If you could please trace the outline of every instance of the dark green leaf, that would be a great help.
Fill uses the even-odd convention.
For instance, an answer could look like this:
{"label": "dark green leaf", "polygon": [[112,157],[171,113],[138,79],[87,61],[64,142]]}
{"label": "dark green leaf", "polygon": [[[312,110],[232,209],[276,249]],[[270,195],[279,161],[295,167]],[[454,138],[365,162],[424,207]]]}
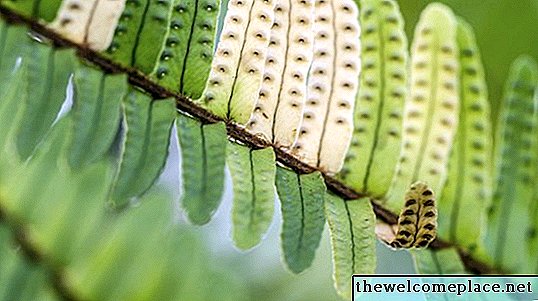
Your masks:
{"label": "dark green leaf", "polygon": [[311,174],[300,175],[292,171],[282,167],[278,167],[276,175],[276,184],[281,206],[283,222],[281,236],[284,258],[289,269],[295,273],[299,273],[310,267],[315,256],[315,253],[319,245],[325,223],[324,208],[324,197],[326,190],[324,182],[320,172],[315,172]]}
{"label": "dark green leaf", "polygon": [[206,224],[219,206],[224,188],[224,171],[226,154],[227,138],[226,128],[224,123],[210,124],[204,125],[198,121],[186,116],[181,115],[178,119],[178,134],[182,156],[183,193],[182,198],[182,206],[185,210],[190,221],[195,224],[200,225]]}
{"label": "dark green leaf", "polygon": [[127,79],[125,75],[111,75],[105,76],[102,72],[92,68],[80,65],[74,76],[75,94],[74,104],[72,112],[74,121],[74,135],[70,155],[70,164],[74,167],[78,167],[83,166],[101,159],[109,149],[117,133],[120,123],[121,110],[120,106],[123,98],[127,92]]}
{"label": "dark green leaf", "polygon": [[112,199],[116,206],[126,206],[130,199],[141,195],[152,186],[163,168],[167,157],[170,132],[173,120],[176,116],[175,103],[174,99],[158,100],[153,100],[148,96],[133,89],[125,98],[125,116],[126,134],[120,168],[114,188]]}
{"label": "dark green leaf", "polygon": [[275,156],[272,148],[268,148],[259,150],[253,150],[245,146],[230,142],[228,146],[227,162],[232,176],[234,195],[232,214],[233,234],[233,238],[237,247],[243,250],[250,249],[257,245],[261,241],[262,237],[267,231],[273,218],[274,208]]}
{"label": "dark green leaf", "polygon": [[328,192],[325,196],[325,213],[329,226],[331,239],[333,262],[334,284],[338,294],[347,299],[351,299],[351,278],[353,274],[374,274],[376,266],[376,247],[375,224],[375,215],[370,200],[365,198],[356,200],[348,201],[342,199]]}

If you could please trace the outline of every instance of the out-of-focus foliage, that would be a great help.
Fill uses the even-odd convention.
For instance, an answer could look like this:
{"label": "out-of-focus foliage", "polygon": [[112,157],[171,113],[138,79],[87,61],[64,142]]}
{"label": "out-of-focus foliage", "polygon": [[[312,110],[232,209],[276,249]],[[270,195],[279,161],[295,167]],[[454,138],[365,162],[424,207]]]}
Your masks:
{"label": "out-of-focus foliage", "polygon": [[456,14],[467,20],[474,29],[485,68],[486,78],[490,92],[490,100],[492,104],[493,116],[497,114],[502,96],[502,91],[511,64],[520,54],[528,54],[538,60],[538,48],[536,43],[538,35],[538,0],[488,0],[480,1],[458,0],[400,0],[399,4],[406,23],[406,32],[411,40],[414,28],[421,12],[430,2],[441,2],[453,9]]}

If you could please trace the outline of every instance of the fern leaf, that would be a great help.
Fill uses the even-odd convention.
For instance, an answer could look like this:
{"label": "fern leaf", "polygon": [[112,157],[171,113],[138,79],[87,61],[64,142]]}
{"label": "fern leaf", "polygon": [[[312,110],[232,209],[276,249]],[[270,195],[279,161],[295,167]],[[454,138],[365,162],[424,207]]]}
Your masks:
{"label": "fern leaf", "polygon": [[195,1],[181,0],[174,0],[170,21],[170,29],[166,37],[164,46],[160,55],[159,60],[151,75],[161,85],[175,91],[181,92],[180,87],[182,83],[182,74],[185,67],[185,61],[190,45],[189,41],[192,37],[193,23],[199,8]]}
{"label": "fern leaf", "polygon": [[434,193],[428,186],[423,183],[420,182],[412,184],[405,197],[405,205],[398,219],[398,228],[395,239],[391,242],[391,246],[395,248],[424,248],[428,246],[430,242],[436,238],[437,230],[437,212],[436,201]]}
{"label": "fern leaf", "polygon": [[51,22],[55,17],[60,7],[63,0],[2,0],[1,5],[6,7],[24,16],[33,18],[34,19],[42,19],[47,22]]}
{"label": "fern leaf", "polygon": [[234,194],[232,214],[233,233],[233,237],[235,244],[239,249],[246,250],[254,247],[261,241],[262,237],[267,231],[273,218],[275,197],[274,193],[275,173],[275,155],[272,148],[268,148],[259,150],[252,150],[245,146],[233,143],[229,143],[228,148],[227,161],[232,177]]}
{"label": "fern leaf", "polygon": [[210,1],[190,0],[175,0],[170,25],[170,30],[166,38],[164,47],[160,55],[159,61],[152,75],[161,84],[166,87],[179,92],[194,99],[199,98],[205,86],[210,69],[216,30],[216,25],[219,9],[219,0]]}
{"label": "fern leaf", "polygon": [[139,29],[139,33],[137,37],[137,41],[133,55],[133,61],[132,66],[143,72],[145,74],[150,74],[154,69],[164,46],[165,39],[170,29],[170,21],[172,10],[172,1],[170,0],[165,1],[159,0],[148,0],[144,21]]}
{"label": "fern leaf", "polygon": [[204,94],[198,101],[204,106],[217,115],[226,118],[232,119],[241,124],[246,124],[254,108],[254,101],[258,96],[263,75],[263,71],[269,43],[270,32],[274,17],[274,1],[250,1],[229,1],[223,29],[220,36],[211,71]]}
{"label": "fern leaf", "polygon": [[139,40],[139,35],[142,27],[145,21],[145,13],[150,0],[142,0],[138,1],[126,1],[125,7],[121,15],[118,23],[115,29],[115,33],[109,46],[105,53],[114,61],[124,66],[132,66],[135,60],[134,56]]}
{"label": "fern leaf", "polygon": [[63,0],[56,18],[49,26],[50,28],[66,38],[76,43],[81,44],[85,43],[89,24],[92,20],[92,16],[95,9],[98,4],[99,0],[86,0],[82,1],[74,0]]}
{"label": "fern leaf", "polygon": [[70,164],[74,167],[80,167],[96,161],[102,158],[109,149],[119,129],[121,113],[121,102],[127,92],[127,77],[124,75],[112,75],[106,76],[100,71],[90,67],[80,66],[76,70],[74,78],[75,94],[74,105],[72,110],[74,122],[74,133],[73,142],[70,153]]}
{"label": "fern leaf", "polygon": [[[292,151],[298,154],[306,163],[320,168],[330,174],[335,174],[341,169],[351,138],[353,127],[353,113],[360,72],[360,45],[359,41],[360,31],[357,6],[354,1],[316,1],[316,14],[314,50],[314,56],[308,80],[308,98],[303,111],[302,121],[295,141],[292,147]],[[337,139],[329,138],[330,133],[338,133]]]}
{"label": "fern leaf", "polygon": [[121,162],[112,197],[113,202],[120,207],[127,205],[130,199],[139,196],[150,188],[159,175],[165,163],[168,152],[169,139],[172,124],[176,115],[174,99],[160,100],[153,100],[140,92],[133,90],[127,95],[125,103],[126,134]]}
{"label": "fern leaf", "polygon": [[74,50],[69,50],[53,51],[50,47],[32,42],[31,48],[25,54],[26,62],[28,69],[28,82],[33,84],[27,86],[28,90],[28,103],[25,113],[25,125],[18,130],[17,137],[17,148],[23,160],[30,156],[46,134],[55,120],[66,97],[67,84],[74,68]]}
{"label": "fern leaf", "polygon": [[[74,259],[80,255],[80,251],[98,239],[103,228],[100,226],[105,215],[104,204],[114,175],[111,167],[101,162],[98,164],[94,164],[87,168],[81,169],[68,177],[64,175],[63,188],[67,184],[69,188],[62,191],[63,196],[56,195],[43,195],[40,202],[37,202],[39,217],[29,230],[40,240],[35,242],[38,248],[50,256],[51,261],[58,266],[66,266],[72,263]],[[64,208],[60,211],[56,208]],[[76,223],[77,227],[73,227]]]}
{"label": "fern leaf", "polygon": [[402,206],[402,196],[410,184],[419,180],[428,184],[433,191],[441,192],[445,183],[450,150],[457,126],[459,108],[458,87],[458,51],[456,41],[456,20],[451,10],[442,4],[435,3],[428,6],[423,12],[416,30],[412,50],[410,99],[406,102],[403,125],[402,149],[393,183],[389,192],[386,204],[388,208],[397,213]]}
{"label": "fern leaf", "polygon": [[[448,275],[452,274],[463,275],[467,273],[456,249],[454,248],[447,248],[449,249],[435,250],[431,250],[427,249],[423,250],[418,250],[410,251],[414,260],[417,273],[427,275]],[[451,294],[446,292],[426,292],[424,293],[426,300],[431,301],[440,300],[451,300]],[[423,279],[424,283],[443,283],[447,285],[456,281],[457,278],[442,277],[438,278],[427,277]]]}
{"label": "fern leaf", "polygon": [[238,1],[229,1],[222,29],[218,39],[217,48],[212,61],[210,74],[205,89],[201,98],[196,101],[216,115],[225,118],[228,114],[228,104],[231,98],[237,70],[242,56],[242,51],[246,38],[246,34],[250,20],[250,13],[254,4],[252,0]]}
{"label": "fern leaf", "polygon": [[[304,106],[307,100],[307,85],[309,73],[313,58],[315,11],[315,0],[303,1],[291,6],[289,14],[290,23],[288,28],[286,56],[282,61],[285,62],[280,89],[275,105],[275,110],[271,118],[271,136],[274,143],[279,146],[290,148],[296,139],[301,121]],[[267,65],[279,64],[279,60],[275,56],[274,61],[268,60]]]}
{"label": "fern leaf", "polygon": [[220,0],[204,1],[197,0],[198,10],[192,26],[188,54],[185,58],[185,62],[181,79],[180,92],[185,95],[193,99],[197,99],[201,97],[210,72],[212,59],[214,51],[214,46],[216,38],[217,24],[219,14]]}
{"label": "fern leaf", "polygon": [[52,290],[51,286],[48,281],[49,274],[42,267],[26,261],[22,256],[12,245],[12,236],[10,230],[6,225],[0,224],[0,300],[41,300],[46,301],[58,300]]}
{"label": "fern leaf", "polygon": [[407,78],[408,44],[404,29],[404,22],[396,1],[360,0],[360,6],[362,50],[361,54],[362,72],[360,79],[360,87],[357,97],[354,115],[354,132],[344,165],[340,175],[344,183],[357,191],[368,193],[377,197],[383,197],[389,189],[394,172],[401,146],[402,124],[402,115],[404,107],[404,101],[407,94]]}
{"label": "fern leaf", "polygon": [[124,11],[127,0],[117,0],[113,1],[105,0],[98,0],[98,1],[93,8],[92,14],[86,25],[84,40],[84,44],[87,44],[89,48],[98,51],[104,51],[110,46],[117,26],[122,13]]}
{"label": "fern leaf", "polygon": [[178,130],[178,134],[182,157],[183,192],[182,199],[182,206],[185,210],[190,221],[195,224],[200,225],[207,224],[218,207],[220,203],[224,188],[224,171],[226,154],[227,138],[226,128],[224,123],[210,124],[204,125],[198,121],[186,116],[180,116],[177,122]]}
{"label": "fern leaf", "polygon": [[5,0],[1,2],[1,5],[13,10],[14,11],[24,16],[29,17],[35,17],[34,13],[35,11],[37,0]]}
{"label": "fern leaf", "polygon": [[530,257],[525,248],[520,245],[529,239],[527,231],[531,221],[530,210],[532,206],[533,194],[535,184],[533,180],[536,175],[538,138],[537,104],[533,98],[538,80],[538,68],[534,60],[528,57],[521,57],[512,65],[509,78],[507,83],[498,126],[498,134],[495,147],[496,153],[495,168],[496,184],[488,224],[488,231],[486,245],[488,252],[496,266],[515,273],[530,273],[535,271],[535,260],[528,261],[535,256]]}
{"label": "fern leaf", "polygon": [[306,81],[312,58],[312,49],[314,37],[312,28],[314,21],[314,0],[293,3],[288,1],[280,1],[275,4],[275,18],[271,33],[264,73],[264,77],[254,109],[246,128],[254,133],[262,136],[280,146],[290,147],[294,141],[300,121],[302,108],[306,98]]}
{"label": "fern leaf", "polygon": [[254,100],[258,97],[263,77],[271,30],[274,18],[274,3],[277,1],[254,1],[250,15],[250,20],[246,34],[245,42],[242,47],[242,55],[234,82],[232,93],[228,106],[228,117],[236,121],[241,124],[246,124],[254,108]]}
{"label": "fern leaf", "polygon": [[52,128],[43,143],[32,157],[27,167],[23,169],[19,166],[14,169],[9,178],[3,179],[5,187],[3,192],[9,196],[0,200],[0,206],[12,222],[24,220],[28,221],[28,218],[34,211],[36,204],[46,192],[56,188],[50,183],[63,182],[58,180],[61,175],[55,172],[44,178],[42,175],[60,168],[67,168],[67,165],[61,160],[65,155],[66,146],[70,140],[71,136],[71,120],[68,118],[61,118]]}
{"label": "fern leaf", "polygon": [[52,22],[55,18],[63,1],[64,0],[42,0],[40,1],[36,1],[38,2],[37,11],[37,16],[42,19],[46,22]]}
{"label": "fern leaf", "polygon": [[374,274],[376,266],[376,255],[375,216],[372,205],[369,199],[363,199],[346,201],[328,192],[325,196],[325,213],[329,227],[331,239],[333,262],[333,275],[335,288],[340,296],[347,299],[351,299],[351,276],[354,274]]}
{"label": "fern leaf", "polygon": [[24,61],[13,70],[0,70],[1,76],[9,79],[6,84],[6,88],[1,90],[0,91],[0,153],[2,153],[2,157],[10,153],[13,155],[16,153],[16,148],[14,144],[14,131],[19,128],[23,122],[24,113],[26,109],[27,99],[28,96],[27,91],[28,80],[27,79],[27,69]]}
{"label": "fern leaf", "polygon": [[17,66],[19,58],[23,57],[30,47],[31,43],[30,39],[26,37],[27,35],[27,28],[23,26],[9,25],[2,22],[3,24],[0,31],[2,40],[1,39],[0,48],[2,56],[0,63],[0,86],[2,90],[6,89],[5,84],[9,82],[10,75],[12,71]]}
{"label": "fern leaf", "polygon": [[[87,245],[83,256],[78,256],[66,270],[69,276],[67,286],[83,300],[130,300],[137,294],[141,294],[150,287],[158,285],[158,275],[162,266],[159,262],[163,260],[161,256],[154,256],[158,252],[164,255],[168,255],[167,249],[161,250],[162,245],[158,247],[158,242],[162,240],[168,220],[163,216],[167,216],[168,206],[166,202],[153,201],[144,203],[138,208],[134,208],[125,212],[111,224],[111,228],[96,242],[92,245]],[[143,277],[147,280],[154,279],[148,283],[139,280],[139,269],[145,272]],[[132,279],[134,279],[141,287],[133,287]],[[136,268],[131,264],[136,261]]]}
{"label": "fern leaf", "polygon": [[422,274],[431,275],[467,274],[466,273],[464,266],[456,249],[452,248],[437,250],[431,250],[427,249],[423,250],[413,250],[411,253],[415,262],[415,267],[418,273]]}
{"label": "fern leaf", "polygon": [[448,178],[439,203],[439,234],[442,239],[454,242],[471,250],[476,249],[483,233],[482,229],[485,224],[485,209],[491,202],[492,179],[492,132],[490,122],[490,111],[483,69],[472,29],[465,21],[458,19],[458,46],[460,53],[460,109],[458,129],[450,159]]}
{"label": "fern leaf", "polygon": [[320,172],[316,172],[311,174],[300,175],[291,170],[286,169],[278,166],[276,176],[276,185],[281,205],[283,223],[281,235],[283,255],[287,265],[290,270],[295,273],[299,273],[310,267],[314,259],[316,251],[319,245],[325,223],[324,208],[324,197],[326,190],[324,182]]}

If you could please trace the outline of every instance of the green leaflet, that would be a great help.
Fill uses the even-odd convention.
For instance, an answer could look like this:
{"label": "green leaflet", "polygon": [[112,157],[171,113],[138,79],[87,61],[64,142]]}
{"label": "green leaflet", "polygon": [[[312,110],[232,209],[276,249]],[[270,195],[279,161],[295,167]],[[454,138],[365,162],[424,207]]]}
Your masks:
{"label": "green leaflet", "polygon": [[[80,250],[90,246],[104,229],[100,224],[105,213],[104,206],[114,174],[111,167],[102,161],[98,164],[93,164],[87,168],[79,169],[64,177],[60,183],[56,183],[56,188],[52,190],[53,195],[43,195],[34,212],[35,224],[28,225],[28,229],[40,238],[34,242],[40,249],[50,255],[52,261],[59,266],[64,266],[72,263],[75,257],[80,256]],[[58,185],[69,188],[60,189]]]}
{"label": "green leaflet", "polygon": [[[5,46],[7,33],[9,27],[1,18],[0,20],[0,54],[3,54],[3,50]],[[2,65],[0,63],[0,65],[1,67]],[[1,62],[1,59],[0,61]]]}
{"label": "green leaflet", "polygon": [[156,68],[153,72],[159,83],[165,87],[179,92],[194,99],[200,98],[209,74],[213,52],[217,22],[219,11],[220,0],[205,1],[199,0],[175,0],[170,25],[170,30],[167,37]]}
{"label": "green leaflet", "polygon": [[27,69],[24,62],[15,69],[8,72],[5,70],[0,70],[2,75],[9,74],[9,80],[7,81],[5,90],[0,90],[0,153],[2,157],[7,153],[16,154],[13,135],[16,128],[17,130],[22,122],[27,102],[27,87],[28,83],[27,76]]}
{"label": "green leaflet", "polygon": [[185,67],[185,63],[188,59],[187,55],[189,51],[190,45],[189,41],[192,39],[193,24],[198,12],[199,8],[197,4],[198,0],[174,0],[170,21],[170,29],[165,40],[165,44],[160,55],[159,60],[154,71],[153,70],[152,76],[157,78],[158,83],[172,90],[181,92],[182,77]]}
{"label": "green leaflet", "polygon": [[5,0],[1,2],[1,5],[6,7],[22,15],[27,17],[42,19],[48,23],[54,19],[62,1],[63,0]]}
{"label": "green leaflet", "polygon": [[164,46],[164,42],[169,30],[169,22],[172,11],[172,0],[135,0],[131,1],[127,1],[125,8],[117,26],[115,34],[110,46],[106,52],[110,55],[113,60],[123,65],[136,67],[145,74],[149,74],[153,71]]}
{"label": "green leaflet", "polygon": [[39,2],[38,0],[37,16],[42,19],[46,22],[50,22],[54,20],[61,4],[63,0],[40,0]]}
{"label": "green leaflet", "polygon": [[[56,266],[64,266],[69,264],[78,256],[81,249],[85,249],[102,230],[100,222],[104,212],[104,206],[113,174],[111,168],[103,164],[98,164],[88,168],[66,173],[55,169],[54,164],[47,163],[47,159],[53,162],[47,153],[44,160],[31,161],[31,167],[18,175],[18,179],[23,185],[21,191],[29,188],[38,183],[36,178],[46,170],[50,179],[43,185],[38,184],[38,193],[34,193],[32,199],[26,198],[26,194],[12,193],[10,194],[20,196],[11,200],[18,208],[10,214],[22,217],[17,222],[24,224],[25,238],[35,248]],[[65,136],[55,136],[65,138]]]}
{"label": "green leaflet", "polygon": [[26,17],[35,17],[37,10],[37,5],[38,1],[36,0],[3,0],[5,1],[1,1],[1,5],[13,10],[14,11]]}
{"label": "green leaflet", "polygon": [[233,83],[228,106],[227,117],[236,121],[241,124],[246,124],[254,108],[255,100],[258,96],[263,77],[263,71],[265,66],[267,51],[269,45],[270,33],[274,18],[274,6],[276,1],[253,1],[245,34],[245,40],[241,48],[241,55]]}
{"label": "green leaflet", "polygon": [[448,178],[439,203],[439,236],[444,240],[453,242],[472,250],[480,243],[483,225],[485,225],[485,212],[490,203],[492,186],[492,133],[490,119],[490,109],[482,64],[472,29],[465,21],[459,19],[457,35],[460,54],[460,109],[458,129],[450,159]]}
{"label": "green leaflet", "polygon": [[[12,222],[18,222],[21,220],[28,220],[36,208],[36,204],[47,191],[58,189],[58,185],[55,186],[50,183],[63,183],[59,179],[62,175],[57,172],[51,172],[60,169],[67,169],[67,166],[61,158],[66,155],[65,150],[67,145],[71,138],[71,120],[68,118],[62,118],[54,125],[25,168],[14,168],[9,177],[3,180],[6,187],[2,192],[9,196],[0,200],[0,206]],[[46,177],[42,176],[47,173]]]}
{"label": "green leaflet", "polygon": [[26,65],[28,69],[28,82],[32,84],[28,86],[28,104],[24,115],[25,123],[17,133],[17,148],[21,157],[25,159],[30,156],[49,130],[66,98],[66,88],[74,67],[74,49],[54,51],[50,46],[36,43],[32,43],[30,48],[23,59],[26,60]]}
{"label": "green leaflet", "polygon": [[203,1],[197,0],[198,4],[198,14],[193,25],[191,36],[191,41],[188,54],[184,68],[184,72],[182,76],[181,93],[194,99],[201,97],[207,81],[211,67],[211,62],[214,51],[214,45],[216,38],[216,32],[217,22],[219,14],[220,0],[207,0]]}
{"label": "green leaflet", "polygon": [[41,300],[45,301],[52,300],[59,300],[53,292],[52,287],[47,281],[50,276],[41,266],[25,261],[22,253],[17,250],[11,240],[13,239],[10,230],[7,226],[0,224],[0,300]]}
{"label": "green leaflet", "polygon": [[[535,188],[533,194],[532,202],[530,212],[531,223],[527,231],[529,238],[527,241],[528,250],[529,254],[537,254],[538,250],[538,194],[538,190],[535,185]],[[534,98],[534,104],[538,103],[538,85],[535,91]],[[533,273],[538,273],[538,262],[534,262],[534,268]],[[535,156],[535,165],[538,160]],[[536,174],[538,174],[538,170],[536,170]],[[536,151],[536,148],[533,149]]]}
{"label": "green leaflet", "polygon": [[149,74],[153,71],[164,46],[164,42],[169,30],[169,22],[172,10],[172,0],[148,0],[148,2],[144,18],[137,37],[133,54],[133,60],[131,65],[141,71],[145,74]]}
{"label": "green leaflet", "polygon": [[[167,217],[168,207],[167,202],[160,202],[155,199],[150,202],[145,202],[140,207],[131,209],[122,213],[117,219],[110,223],[108,231],[101,230],[101,237],[96,243],[87,245],[83,255],[76,258],[68,268],[69,281],[67,285],[83,300],[131,300],[138,292],[140,300],[144,300],[142,292],[149,286],[157,285],[156,277],[162,268],[161,262],[170,254],[165,244],[161,244],[168,221]],[[144,271],[144,279],[154,279],[153,283],[145,283],[141,280],[139,288],[133,288],[129,282],[134,278],[139,282],[140,277],[133,277],[133,272]],[[134,267],[133,262],[138,262]],[[155,256],[158,252],[159,256]]]}
{"label": "green leaflet", "polygon": [[533,217],[529,212],[533,206],[531,201],[534,196],[536,171],[538,162],[538,128],[537,99],[534,95],[538,80],[538,68],[535,62],[529,57],[520,57],[511,67],[509,78],[507,82],[499,120],[495,149],[496,153],[495,168],[496,185],[489,217],[486,245],[487,250],[496,266],[508,272],[519,273],[534,273],[536,269],[535,254],[528,254],[526,249],[522,246],[529,238],[528,228]]}
{"label": "green leaflet", "polygon": [[361,40],[362,51],[361,55],[362,71],[359,92],[357,96],[354,121],[354,131],[351,143],[341,175],[343,182],[360,192],[366,192],[377,197],[383,197],[389,189],[401,147],[402,119],[405,98],[407,94],[407,70],[408,44],[404,29],[404,23],[396,1],[360,0]]}
{"label": "green leaflet", "polygon": [[190,221],[195,224],[202,225],[210,221],[211,217],[219,206],[224,188],[224,174],[227,140],[227,135],[225,123],[208,124],[204,125],[197,120],[180,114],[177,121],[178,135],[182,157],[183,190],[182,201],[182,206],[185,210]]}
{"label": "green leaflet", "polygon": [[415,267],[418,273],[422,274],[431,275],[465,274],[467,273],[456,249],[452,248],[437,250],[431,250],[427,249],[421,250],[413,250],[411,253],[415,261]]}
{"label": "green leaflet", "polygon": [[325,223],[324,208],[324,197],[326,190],[323,178],[320,172],[315,172],[310,174],[300,175],[283,167],[278,167],[276,174],[276,185],[281,205],[283,223],[281,235],[283,254],[287,265],[290,270],[295,273],[299,273],[310,267],[315,256],[315,253],[319,245]]}
{"label": "green leaflet", "polygon": [[72,112],[74,121],[74,134],[73,141],[69,158],[70,164],[74,167],[80,167],[96,161],[100,160],[109,149],[116,135],[120,124],[121,110],[121,103],[123,98],[127,92],[127,79],[126,75],[111,75],[105,76],[101,71],[86,66],[80,65],[77,69],[74,76],[75,96]]}
{"label": "green leaflet", "polygon": [[410,96],[405,106],[403,125],[402,148],[394,179],[388,194],[386,205],[391,211],[397,213],[403,204],[403,196],[408,186],[415,181],[423,181],[434,191],[441,192],[446,180],[448,161],[453,139],[457,128],[459,110],[458,79],[459,62],[458,57],[459,52],[456,41],[456,33],[457,25],[456,20],[451,10],[442,4],[435,3],[429,5],[423,12],[416,29],[412,49]]}
{"label": "green leaflet", "polygon": [[357,200],[346,201],[328,192],[325,196],[325,215],[327,219],[329,227],[331,239],[333,262],[333,268],[335,287],[339,295],[349,300],[351,297],[351,276],[354,274],[374,274],[376,266],[376,254],[375,215],[370,200],[365,198]]}
{"label": "green leaflet", "polygon": [[211,64],[211,71],[203,95],[196,101],[218,116],[234,120],[241,124],[246,124],[254,108],[255,101],[258,96],[262,80],[270,33],[274,17],[274,1],[259,1],[247,0],[245,1],[229,1],[223,28],[219,40],[218,45]]}
{"label": "green leaflet", "polygon": [[[448,275],[452,274],[463,275],[467,273],[456,249],[454,248],[447,248],[449,249],[435,250],[426,249],[422,250],[416,250],[410,251],[414,260],[417,273],[425,275]],[[438,292],[434,293],[428,292],[424,293],[426,300],[431,301],[437,300],[441,301],[452,300],[453,296],[451,293],[445,292]],[[443,283],[447,286],[456,279],[446,278],[435,278],[429,277],[422,280],[426,283],[432,284],[435,283]]]}
{"label": "green leaflet", "polygon": [[133,89],[127,96],[124,103],[125,113],[126,133],[121,162],[112,197],[112,201],[119,207],[126,206],[131,198],[139,196],[150,188],[159,175],[165,163],[168,152],[169,139],[172,123],[176,115],[174,99],[158,100],[153,100],[148,96]]}
{"label": "green leaflet", "polygon": [[125,7],[115,31],[115,34],[111,43],[110,47],[106,50],[106,54],[110,56],[115,62],[125,66],[132,66],[134,61],[134,55],[138,42],[141,27],[143,26],[145,13],[150,0],[137,0],[133,1],[127,1]]}
{"label": "green leaflet", "polygon": [[275,163],[275,155],[272,148],[268,148],[259,150],[253,150],[245,146],[229,142],[228,146],[227,161],[232,177],[234,194],[232,214],[233,233],[233,237],[235,244],[239,249],[246,250],[254,247],[261,241],[262,237],[266,232],[272,221],[274,210],[274,203]]}
{"label": "green leaflet", "polygon": [[0,48],[1,52],[0,61],[0,89],[2,90],[6,89],[5,83],[8,82],[12,71],[20,58],[25,56],[24,55],[30,48],[31,39],[24,37],[27,36],[27,28],[23,26],[9,26],[4,23],[0,29]]}

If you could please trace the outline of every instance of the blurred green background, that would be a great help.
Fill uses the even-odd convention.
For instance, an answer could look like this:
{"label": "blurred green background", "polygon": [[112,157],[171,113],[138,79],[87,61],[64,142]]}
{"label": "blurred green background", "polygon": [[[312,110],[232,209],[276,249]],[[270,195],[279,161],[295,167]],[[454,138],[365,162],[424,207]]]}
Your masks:
{"label": "blurred green background", "polygon": [[[324,236],[313,266],[302,275],[293,275],[285,270],[280,257],[279,238],[281,220],[277,201],[275,219],[266,238],[261,245],[249,252],[243,253],[234,248],[230,236],[230,227],[229,220],[231,204],[231,193],[229,182],[223,203],[212,222],[204,227],[190,227],[203,241],[209,254],[209,260],[223,269],[233,285],[229,289],[241,291],[246,300],[296,301],[339,300],[332,286],[332,265],[327,230]],[[474,27],[484,62],[493,113],[496,116],[505,80],[511,63],[520,54],[529,54],[538,59],[538,0],[445,0],[437,2],[445,3]],[[405,251],[394,252],[379,244],[378,249],[378,273],[392,273],[396,274],[415,273],[409,254]],[[412,40],[414,28],[421,12],[426,5],[435,1],[419,0],[404,0],[399,1],[406,23],[406,29],[410,41]],[[178,177],[162,177],[168,183],[167,187],[177,187]],[[170,161],[178,160],[177,149],[171,156]],[[178,217],[183,223],[184,219],[178,207]],[[180,191],[172,191],[177,196]]]}

